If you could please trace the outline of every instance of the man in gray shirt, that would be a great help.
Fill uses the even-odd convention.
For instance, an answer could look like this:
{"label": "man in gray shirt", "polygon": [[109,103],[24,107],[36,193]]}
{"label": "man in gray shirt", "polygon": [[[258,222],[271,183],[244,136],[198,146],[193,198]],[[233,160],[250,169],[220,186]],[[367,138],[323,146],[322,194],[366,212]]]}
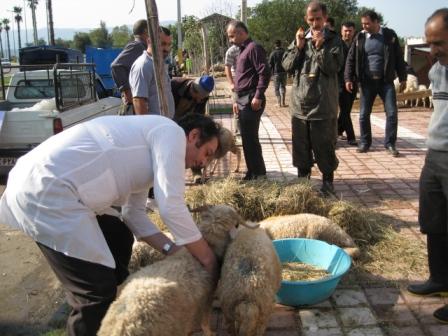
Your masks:
{"label": "man in gray shirt", "polygon": [[[155,78],[154,73],[154,69],[151,46],[148,39],[148,48],[136,60],[132,66],[129,77],[129,81],[133,98],[134,110],[135,114],[160,114],[160,108]],[[162,80],[163,82],[163,89],[168,101],[168,107],[169,117],[173,118],[175,109],[174,104],[174,99],[171,91],[170,78],[168,74],[167,67],[165,67]],[[161,47],[164,59],[167,59],[170,53],[172,44],[172,37],[170,32],[167,28],[161,27],[160,35]]]}
{"label": "man in gray shirt", "polygon": [[147,48],[147,41],[148,37],[147,24],[147,20],[138,20],[133,27],[134,40],[128,43],[121,52],[111,64],[111,71],[112,77],[117,87],[121,93],[124,106],[123,114],[133,114],[132,107],[132,95],[129,83],[129,75],[131,67],[134,62]]}
{"label": "man in gray shirt", "polygon": [[[426,41],[430,47],[431,55],[438,60],[429,71],[429,76],[432,86],[434,110],[429,123],[427,144],[428,148],[423,169],[420,177],[419,220],[421,232],[427,235],[428,262],[430,278],[422,284],[415,284],[408,286],[408,291],[416,295],[427,296],[448,296],[448,212],[447,208],[448,200],[448,8],[443,8],[434,12],[427,21],[425,27]],[[448,323],[448,304],[434,311],[434,317],[442,323]]]}

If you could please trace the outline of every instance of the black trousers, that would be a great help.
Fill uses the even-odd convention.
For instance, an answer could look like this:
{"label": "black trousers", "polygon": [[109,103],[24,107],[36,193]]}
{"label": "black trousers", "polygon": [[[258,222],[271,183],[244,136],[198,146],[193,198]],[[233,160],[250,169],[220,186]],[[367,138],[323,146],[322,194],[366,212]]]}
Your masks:
{"label": "black trousers", "polygon": [[338,120],[338,134],[341,135],[345,132],[348,140],[349,141],[355,140],[355,135],[353,125],[351,118],[351,112],[353,104],[355,98],[355,94],[349,92],[342,88],[339,95],[339,106],[340,110]]}
{"label": "black trousers", "polygon": [[313,154],[319,169],[324,175],[329,175],[337,169],[339,161],[336,156],[335,150],[336,126],[336,119],[320,120],[313,120],[311,121],[292,117],[292,149],[293,165],[300,170],[305,171],[310,170],[313,166]]}
{"label": "black trousers", "polygon": [[237,99],[239,111],[240,133],[242,141],[243,150],[247,168],[247,176],[252,177],[258,177],[256,176],[266,175],[266,168],[262,153],[262,149],[259,138],[259,129],[261,117],[265,107],[265,100],[263,100],[262,107],[260,110],[256,111],[252,110],[251,105],[251,98],[254,97],[250,95],[246,97],[241,97]]}
{"label": "black trousers", "polygon": [[111,268],[98,264],[70,257],[38,243],[37,244],[66,291],[67,300],[72,309],[67,322],[67,335],[72,336],[92,336],[96,335],[102,320],[116,296],[117,288],[126,278],[129,274],[127,267],[132,253],[133,235],[127,227],[119,218],[107,215],[96,216],[99,224],[116,263],[116,269]]}

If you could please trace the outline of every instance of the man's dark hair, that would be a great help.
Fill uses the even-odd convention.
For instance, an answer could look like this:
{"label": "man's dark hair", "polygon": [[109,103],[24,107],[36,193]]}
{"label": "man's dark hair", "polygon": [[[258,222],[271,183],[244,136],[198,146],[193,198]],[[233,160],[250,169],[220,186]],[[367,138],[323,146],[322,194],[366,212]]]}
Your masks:
{"label": "man's dark hair", "polygon": [[249,34],[247,26],[244,23],[244,22],[236,20],[233,20],[228,23],[227,28],[231,26],[235,28],[236,29],[242,30],[246,33]]}
{"label": "man's dark hair", "polygon": [[427,19],[427,20],[425,24],[426,25],[430,22],[437,17],[441,17],[444,23],[444,29],[447,30],[448,30],[448,8],[442,8],[437,10]]}
{"label": "man's dark hair", "polygon": [[280,48],[282,43],[281,40],[276,40],[274,44],[276,46],[274,47]]}
{"label": "man's dark hair", "polygon": [[171,36],[171,32],[168,28],[161,26],[160,27],[160,31],[162,32],[167,36]]}
{"label": "man's dark hair", "polygon": [[177,121],[178,125],[183,128],[186,135],[188,135],[192,130],[196,128],[200,130],[199,146],[200,146],[209,141],[215,136],[218,140],[218,149],[220,148],[219,139],[220,130],[221,126],[209,117],[196,113],[188,113]]}
{"label": "man's dark hair", "polygon": [[327,22],[328,22],[333,29],[335,26],[335,19],[331,17],[328,17],[326,21]]}
{"label": "man's dark hair", "polygon": [[309,2],[306,8],[307,11],[309,9],[311,12],[322,11],[322,13],[325,17],[327,14],[327,8],[326,4],[320,2],[320,1],[313,0]]}
{"label": "man's dark hair", "polygon": [[349,28],[353,27],[354,28],[356,27],[354,22],[352,21],[347,21],[343,23],[342,22],[342,26],[348,27]]}
{"label": "man's dark hair", "polygon": [[361,14],[361,18],[366,18],[366,17],[370,18],[371,21],[380,21],[380,19],[378,15],[375,11],[371,10],[366,10]]}
{"label": "man's dark hair", "polygon": [[136,21],[133,27],[133,35],[141,35],[145,33],[147,33],[147,20],[141,19],[143,20],[140,20]]}

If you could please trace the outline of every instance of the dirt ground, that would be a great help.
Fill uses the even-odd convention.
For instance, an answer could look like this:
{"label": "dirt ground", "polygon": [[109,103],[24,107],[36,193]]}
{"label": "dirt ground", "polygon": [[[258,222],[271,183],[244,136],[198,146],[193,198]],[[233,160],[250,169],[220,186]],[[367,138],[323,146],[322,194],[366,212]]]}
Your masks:
{"label": "dirt ground", "polygon": [[0,335],[40,335],[48,328],[47,323],[54,323],[57,318],[57,312],[63,308],[64,296],[58,281],[51,270],[34,242],[19,231],[13,230],[0,223],[0,277],[1,281],[0,292]]}

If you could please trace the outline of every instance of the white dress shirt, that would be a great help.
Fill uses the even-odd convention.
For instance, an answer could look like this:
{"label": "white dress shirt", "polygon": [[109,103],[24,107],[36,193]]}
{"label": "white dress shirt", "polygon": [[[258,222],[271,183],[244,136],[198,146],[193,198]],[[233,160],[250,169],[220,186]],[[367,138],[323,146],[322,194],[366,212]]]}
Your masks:
{"label": "white dress shirt", "polygon": [[122,206],[122,219],[137,238],[152,235],[160,231],[147,217],[145,206],[148,188],[153,186],[161,217],[175,238],[176,244],[181,245],[199,240],[201,236],[184,202],[186,137],[183,129],[165,116],[118,116],[101,117],[73,127],[50,138],[21,158],[10,172],[7,187],[0,201],[0,222],[20,229],[37,241],[48,247],[69,256],[115,268],[115,263],[96,219],[97,214],[114,213],[110,206]]}

